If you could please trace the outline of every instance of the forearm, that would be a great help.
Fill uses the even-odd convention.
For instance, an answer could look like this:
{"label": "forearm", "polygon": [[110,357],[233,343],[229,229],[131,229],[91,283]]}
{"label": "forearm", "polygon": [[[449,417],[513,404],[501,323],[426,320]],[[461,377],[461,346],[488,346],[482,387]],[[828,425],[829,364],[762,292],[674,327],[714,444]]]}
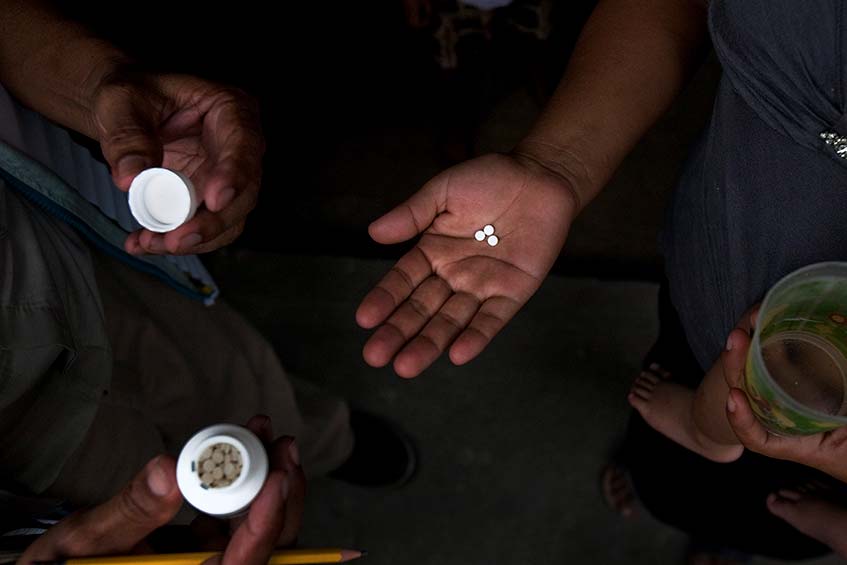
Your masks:
{"label": "forearm", "polygon": [[691,0],[603,0],[598,5],[582,32],[564,77],[547,107],[526,138],[516,148],[514,152],[536,161],[564,177],[574,187],[580,210],[602,189],[620,163],[652,124],[665,112],[699,62],[707,39],[705,4]]}
{"label": "forearm", "polygon": [[0,0],[3,16],[0,20],[0,82],[21,102],[58,123],[96,139],[97,134],[91,119],[91,107],[94,92],[104,77],[127,58],[120,50],[93,35],[82,26],[63,17],[46,0]]}

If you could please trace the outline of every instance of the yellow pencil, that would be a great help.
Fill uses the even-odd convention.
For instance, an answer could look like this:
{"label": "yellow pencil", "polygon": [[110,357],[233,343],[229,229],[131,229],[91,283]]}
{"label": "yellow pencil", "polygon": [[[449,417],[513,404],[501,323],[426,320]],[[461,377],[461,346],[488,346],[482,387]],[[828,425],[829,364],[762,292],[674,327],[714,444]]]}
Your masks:
{"label": "yellow pencil", "polygon": [[[218,554],[214,552],[203,552],[201,553],[182,553],[147,555],[104,557],[73,558],[62,561],[41,562],[41,565],[175,565],[200,565],[205,560]],[[297,565],[335,563],[347,562],[365,556],[367,552],[357,550],[332,548],[306,549],[282,550],[273,553],[267,565]]]}

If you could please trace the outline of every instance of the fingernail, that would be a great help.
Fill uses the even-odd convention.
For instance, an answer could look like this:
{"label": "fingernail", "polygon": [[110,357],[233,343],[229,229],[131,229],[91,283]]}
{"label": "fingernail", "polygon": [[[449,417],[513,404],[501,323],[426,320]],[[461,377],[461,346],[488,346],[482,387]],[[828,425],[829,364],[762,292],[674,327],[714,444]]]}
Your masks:
{"label": "fingernail", "polygon": [[124,246],[127,252],[133,255],[137,255],[143,253],[144,251],[140,246],[137,241],[132,242],[134,243]]}
{"label": "fingernail", "polygon": [[728,336],[726,343],[726,351],[731,351],[733,347],[733,345],[731,336],[732,335]]}
{"label": "fingernail", "polygon": [[118,162],[117,169],[120,176],[125,176],[131,174],[137,174],[147,167],[147,159],[139,155],[129,155],[124,157]]}
{"label": "fingernail", "polygon": [[734,413],[736,409],[736,404],[732,397],[730,395],[727,399],[727,409],[730,413]]}
{"label": "fingernail", "polygon": [[202,242],[202,236],[198,233],[193,233],[183,237],[179,242],[179,249],[186,249],[194,246]]}
{"label": "fingernail", "polygon": [[154,236],[150,241],[148,245],[148,250],[155,252],[160,252],[165,251],[165,246],[163,238],[160,236]]}
{"label": "fingernail", "polygon": [[263,431],[268,430],[270,426],[271,422],[271,418],[265,415],[262,415],[263,417],[262,421],[260,425],[260,429]]}
{"label": "fingernail", "polygon": [[292,461],[296,466],[300,466],[300,457],[299,450],[296,444],[296,440],[292,440],[292,441],[289,445],[289,454]]}
{"label": "fingernail", "polygon": [[216,203],[216,207],[217,211],[219,211],[226,207],[232,200],[235,194],[235,190],[232,188],[228,188],[221,191],[217,199]]}
{"label": "fingernail", "polygon": [[153,494],[158,497],[162,497],[166,495],[170,492],[172,485],[160,464],[158,457],[149,471],[147,478],[147,483],[148,487]]}
{"label": "fingernail", "polygon": [[290,483],[288,475],[284,475],[281,486],[281,491],[283,495],[284,499],[287,499],[290,491]]}

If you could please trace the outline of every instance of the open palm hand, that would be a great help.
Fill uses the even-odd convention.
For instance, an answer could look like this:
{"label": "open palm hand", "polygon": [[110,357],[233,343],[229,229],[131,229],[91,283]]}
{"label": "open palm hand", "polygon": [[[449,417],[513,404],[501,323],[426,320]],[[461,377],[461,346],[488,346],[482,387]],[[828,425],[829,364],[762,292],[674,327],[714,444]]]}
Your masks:
{"label": "open palm hand", "polygon": [[[379,327],[364,346],[363,356],[371,366],[383,366],[394,360],[394,369],[401,377],[416,377],[448,348],[451,362],[461,365],[476,357],[537,290],[561,250],[577,205],[567,181],[530,161],[507,155],[491,154],[457,165],[436,176],[405,202],[374,222],[369,229],[372,239],[385,244],[402,242],[422,233],[417,245],[400,259],[360,304],[355,318],[363,328]],[[474,233],[489,223],[494,226],[500,243],[494,247],[474,239]]]}

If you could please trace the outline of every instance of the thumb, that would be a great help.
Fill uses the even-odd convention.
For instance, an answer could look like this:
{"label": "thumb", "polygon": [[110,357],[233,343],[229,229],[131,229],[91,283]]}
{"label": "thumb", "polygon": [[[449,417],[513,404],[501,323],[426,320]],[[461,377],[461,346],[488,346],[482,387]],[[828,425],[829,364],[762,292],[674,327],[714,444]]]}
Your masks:
{"label": "thumb", "polygon": [[429,182],[406,201],[373,222],[368,229],[370,235],[376,242],[384,244],[391,244],[405,241],[425,231],[432,223],[437,215],[446,208],[446,191],[441,189],[442,186],[446,188],[446,181],[441,181],[441,174]]}
{"label": "thumb", "polygon": [[133,179],[144,169],[162,165],[163,149],[158,135],[157,112],[149,99],[125,88],[104,93],[97,105],[96,112],[102,152],[111,169],[114,183],[123,190],[127,190]]}
{"label": "thumb", "polygon": [[747,355],[750,345],[750,339],[748,335],[745,331],[736,328],[729,335],[727,341],[726,348],[721,355],[721,361],[724,375],[727,385],[732,388],[740,388],[742,384]]}
{"label": "thumb", "polygon": [[786,452],[787,443],[784,438],[769,433],[755,417],[746,394],[738,388],[732,388],[728,394],[726,416],[739,441],[749,450],[771,457],[783,459],[788,458]]}
{"label": "thumb", "polygon": [[134,545],[155,529],[169,522],[182,506],[182,497],[176,483],[176,464],[172,457],[163,454],[150,461],[122,491],[104,504],[91,510],[91,519],[99,524],[101,528],[120,533],[111,537],[115,545],[126,546]]}
{"label": "thumb", "polygon": [[122,491],[106,502],[92,509],[74,514],[61,521],[30,546],[21,558],[21,563],[52,560],[69,557],[122,553],[129,551],[156,529],[168,523],[179,510],[182,504],[182,497],[176,484],[175,471],[175,461],[170,456],[158,456],[149,462]]}

